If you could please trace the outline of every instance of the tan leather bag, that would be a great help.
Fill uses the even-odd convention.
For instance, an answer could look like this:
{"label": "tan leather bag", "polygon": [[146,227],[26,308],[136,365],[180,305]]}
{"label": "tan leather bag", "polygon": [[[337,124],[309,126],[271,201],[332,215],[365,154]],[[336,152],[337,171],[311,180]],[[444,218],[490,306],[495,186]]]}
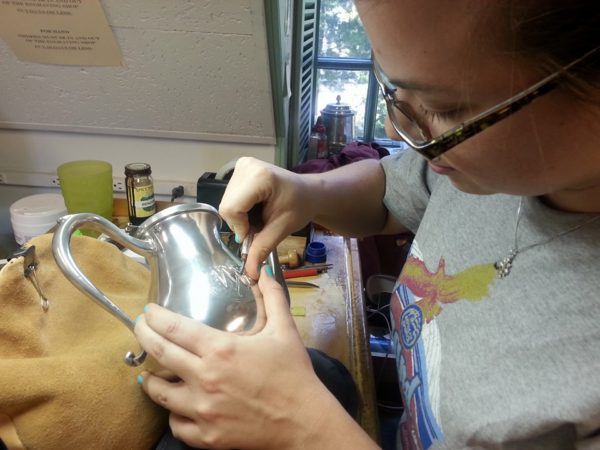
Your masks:
{"label": "tan leather bag", "polygon": [[[124,364],[123,357],[127,351],[139,352],[140,348],[133,334],[119,321],[78,290],[65,278],[55,262],[51,250],[51,234],[32,239],[28,244],[35,246],[36,261],[35,276],[43,293],[49,301],[48,310],[44,311],[32,280],[24,275],[23,257],[12,259],[0,272],[0,438],[10,449],[48,450],[59,449],[151,449],[167,427],[167,414],[147,398],[136,381],[137,375],[148,366],[133,368]],[[73,255],[81,269],[96,286],[133,318],[140,314],[146,301],[149,282],[149,270],[124,255],[113,245],[86,237],[75,236],[72,241]]]}

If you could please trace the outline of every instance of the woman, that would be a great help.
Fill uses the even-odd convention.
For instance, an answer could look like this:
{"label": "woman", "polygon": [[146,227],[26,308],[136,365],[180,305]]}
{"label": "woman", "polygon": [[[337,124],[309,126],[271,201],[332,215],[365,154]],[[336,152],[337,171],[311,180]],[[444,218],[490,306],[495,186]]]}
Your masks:
{"label": "woman", "polygon": [[[342,234],[357,236],[399,232],[407,228],[417,234],[391,302],[396,359],[405,409],[398,431],[398,448],[598,448],[600,444],[600,325],[600,263],[596,255],[600,234],[600,87],[599,13],[596,1],[536,0],[497,2],[422,0],[359,0],[356,5],[372,43],[377,76],[388,103],[388,134],[418,150],[402,156],[356,163],[325,174],[300,176],[252,159],[240,159],[219,210],[241,239],[248,233],[247,213],[255,203],[263,203],[264,229],[255,236],[246,264],[249,275],[257,279],[259,263],[282,238],[312,220]],[[173,433],[191,445],[221,448],[372,448],[376,447],[315,378],[278,286],[264,269],[258,282],[267,306],[268,322],[264,331],[252,337],[231,336],[193,323],[153,306],[135,328],[142,345],[184,381],[174,384],[149,374],[142,386],[151,398],[170,409]]]}

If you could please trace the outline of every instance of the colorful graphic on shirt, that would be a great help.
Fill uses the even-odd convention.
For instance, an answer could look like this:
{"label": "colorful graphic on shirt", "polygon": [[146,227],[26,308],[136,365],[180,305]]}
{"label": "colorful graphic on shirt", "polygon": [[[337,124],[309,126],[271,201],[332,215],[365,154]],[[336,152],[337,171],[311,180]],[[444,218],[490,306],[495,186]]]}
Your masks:
{"label": "colorful graphic on shirt", "polygon": [[443,308],[462,300],[477,302],[486,298],[496,275],[493,265],[489,264],[474,266],[451,276],[445,272],[445,258],[440,258],[436,269],[432,272],[426,267],[416,241],[412,244],[411,253],[406,262],[390,302],[393,326],[392,336],[401,391],[405,407],[398,429],[398,443],[403,450],[427,450],[437,441],[443,441],[443,433],[439,421],[440,372],[441,368],[441,341],[435,318],[443,312]]}
{"label": "colorful graphic on shirt", "polygon": [[404,266],[399,282],[405,285],[416,296],[422,298],[415,303],[422,310],[427,324],[442,312],[442,305],[453,303],[459,300],[480,301],[488,295],[489,287],[496,276],[496,270],[492,264],[479,265],[467,269],[455,275],[446,275],[445,270],[445,261],[443,257],[439,261],[437,270],[433,273],[428,270],[423,261],[411,255]]}

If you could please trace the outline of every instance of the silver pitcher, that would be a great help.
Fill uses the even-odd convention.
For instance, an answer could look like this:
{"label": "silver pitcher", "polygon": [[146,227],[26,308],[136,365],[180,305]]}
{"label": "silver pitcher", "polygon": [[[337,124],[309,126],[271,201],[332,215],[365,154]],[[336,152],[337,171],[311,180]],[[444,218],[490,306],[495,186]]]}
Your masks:
{"label": "silver pitcher", "polygon": [[[253,291],[254,281],[241,272],[241,260],[225,245],[220,236],[221,219],[215,207],[199,203],[172,206],[150,217],[130,235],[99,215],[86,213],[68,215],[61,218],[53,238],[53,253],[57,264],[66,276],[75,286],[124,323],[132,331],[136,323],[95,286],[80,270],[72,257],[70,243],[72,234],[83,225],[88,229],[103,233],[119,244],[144,257],[151,271],[151,283],[147,302],[154,302],[171,310],[218,329],[226,331],[252,333],[260,330],[264,325],[265,315],[261,314],[262,304],[258,304]],[[289,300],[289,296],[275,250],[266,261],[272,268],[275,277],[282,286]],[[125,362],[133,367],[141,364],[145,358],[145,351],[137,355],[129,351],[125,356]]]}

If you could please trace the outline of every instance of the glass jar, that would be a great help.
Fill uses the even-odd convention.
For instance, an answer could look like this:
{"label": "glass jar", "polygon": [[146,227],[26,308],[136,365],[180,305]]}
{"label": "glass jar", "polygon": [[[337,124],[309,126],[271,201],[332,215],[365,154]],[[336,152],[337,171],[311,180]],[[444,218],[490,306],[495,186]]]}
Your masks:
{"label": "glass jar", "polygon": [[125,171],[126,179],[125,181],[129,220],[132,225],[139,225],[147,218],[153,215],[156,211],[152,173],[150,164],[145,163],[130,163],[125,166]]}

